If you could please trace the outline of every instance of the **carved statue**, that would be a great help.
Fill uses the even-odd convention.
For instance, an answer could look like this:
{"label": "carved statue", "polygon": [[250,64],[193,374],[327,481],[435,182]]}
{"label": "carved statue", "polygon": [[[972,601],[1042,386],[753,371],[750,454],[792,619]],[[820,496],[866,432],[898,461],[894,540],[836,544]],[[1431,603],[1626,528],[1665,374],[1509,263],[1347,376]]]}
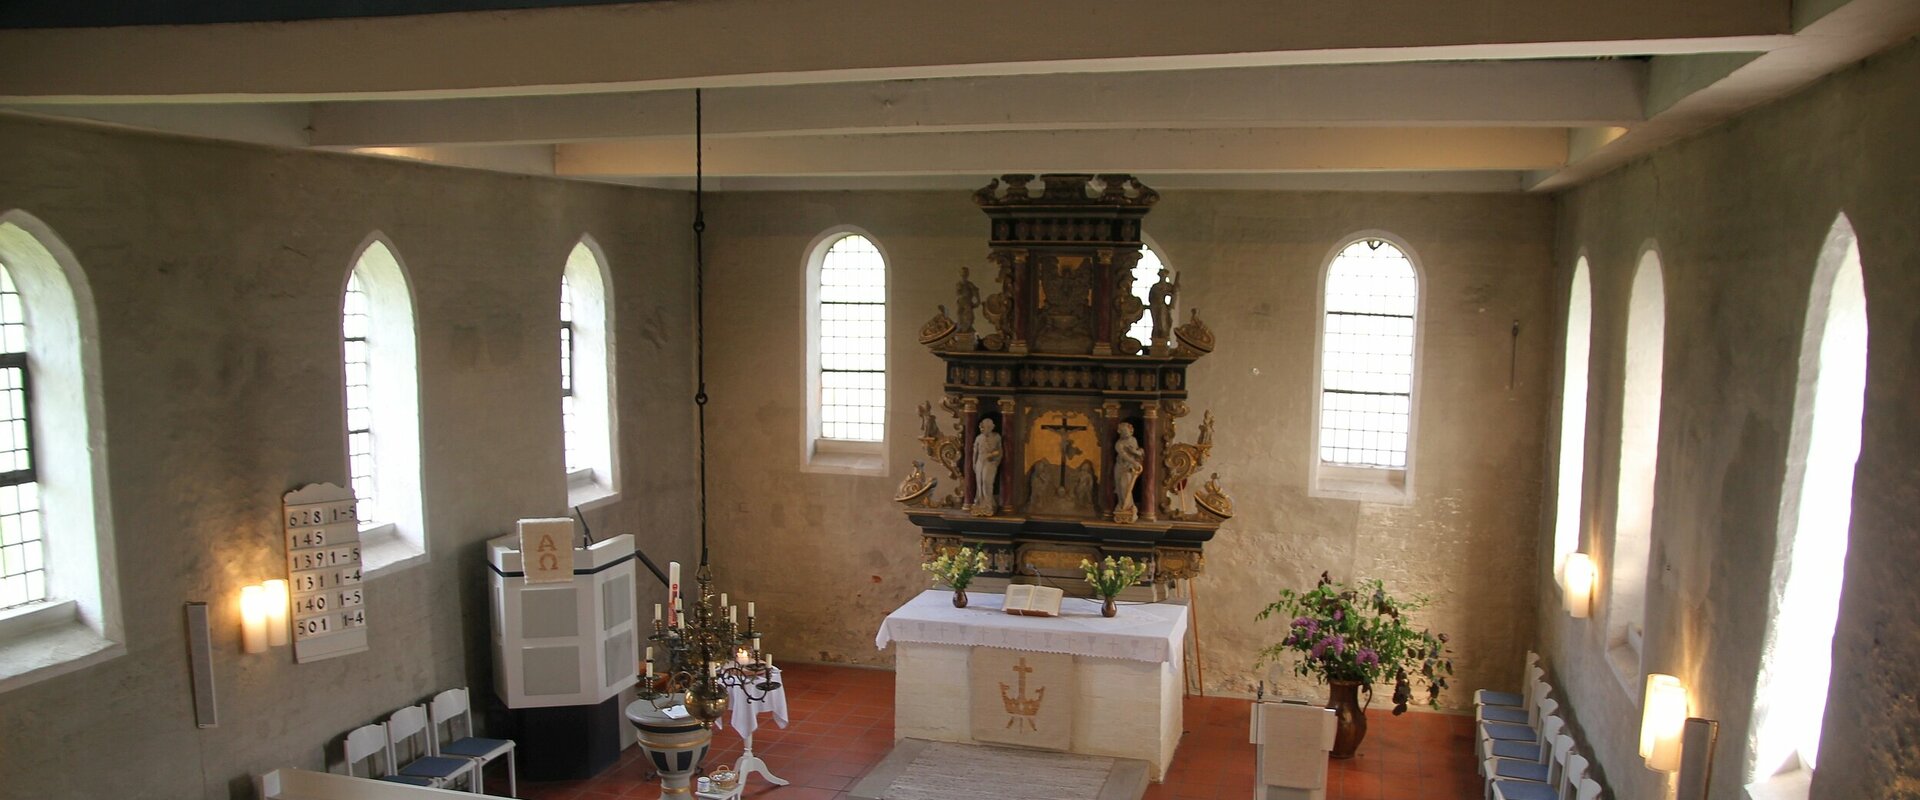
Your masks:
{"label": "carved statue", "polygon": [[[1125,334],[1139,318],[1145,309],[1145,305],[1134,293],[1135,279],[1131,269],[1125,267],[1124,262],[1116,262],[1116,275],[1113,301],[1115,314],[1114,327],[1119,344],[1124,346],[1126,341],[1131,338]],[[1128,355],[1134,351],[1126,351]]]}
{"label": "carved statue", "polygon": [[1014,311],[1016,300],[1014,257],[1006,252],[997,252],[989,255],[989,259],[998,266],[997,282],[1000,288],[998,292],[986,298],[981,309],[988,322],[997,330],[983,339],[988,350],[1003,351],[1014,338]]}
{"label": "carved statue", "polygon": [[935,316],[923,325],[920,331],[919,338],[920,343],[936,350],[955,332],[955,323],[948,316],[944,305],[940,305]]}
{"label": "carved statue", "polygon": [[1134,484],[1143,472],[1144,451],[1133,435],[1133,427],[1128,421],[1117,424],[1114,451],[1114,477],[1116,488],[1116,502],[1114,517],[1115,522],[1133,522],[1137,515],[1137,510],[1133,495]]}
{"label": "carved statue", "polygon": [[991,418],[979,420],[979,431],[974,440],[975,499],[972,512],[976,516],[991,516],[996,512],[997,500],[994,489],[1003,455],[1001,434],[995,432],[995,424]]}
{"label": "carved statue", "polygon": [[1191,309],[1188,323],[1175,329],[1174,334],[1178,346],[1175,356],[1197,358],[1211,352],[1215,345],[1215,336],[1199,317],[1197,308]]}
{"label": "carved statue", "polygon": [[940,435],[938,421],[931,409],[931,401],[923,401],[917,408],[921,423],[921,437],[925,439],[937,439]]}
{"label": "carved statue", "polygon": [[969,271],[965,266],[960,268],[961,278],[957,286],[956,312],[957,332],[961,334],[970,334],[974,332],[974,318],[975,310],[980,304],[980,295],[978,287],[968,279]]}
{"label": "carved statue", "polygon": [[1214,417],[1210,409],[1203,412],[1203,420],[1200,426],[1198,443],[1201,448],[1211,448],[1214,428]]}
{"label": "carved statue", "polygon": [[1155,344],[1167,342],[1171,333],[1173,311],[1178,291],[1178,280],[1170,280],[1171,272],[1162,268],[1159,272],[1159,281],[1149,290],[1148,305],[1152,320],[1152,329],[1151,338]]}
{"label": "carved statue", "polygon": [[926,505],[932,491],[937,486],[938,480],[924,474],[924,461],[914,460],[912,471],[900,485],[896,493],[895,501],[910,504],[917,500]]}
{"label": "carved statue", "polygon": [[1196,500],[1202,508],[1222,520],[1231,518],[1234,512],[1233,501],[1221,488],[1218,484],[1218,472],[1212,474],[1210,478],[1197,494]]}

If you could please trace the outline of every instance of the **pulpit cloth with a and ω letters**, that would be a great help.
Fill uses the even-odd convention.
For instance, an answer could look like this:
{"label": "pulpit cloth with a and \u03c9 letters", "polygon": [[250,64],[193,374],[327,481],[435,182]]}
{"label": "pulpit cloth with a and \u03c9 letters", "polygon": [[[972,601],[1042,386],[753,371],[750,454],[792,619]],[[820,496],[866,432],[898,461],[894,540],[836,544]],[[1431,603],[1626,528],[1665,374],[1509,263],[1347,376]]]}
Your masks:
{"label": "pulpit cloth with a and \u03c9 letters", "polygon": [[953,607],[951,590],[929,590],[908,601],[884,620],[876,637],[876,647],[883,650],[894,641],[982,647],[1161,663],[1178,663],[1189,621],[1187,606],[1173,603],[1121,604],[1117,617],[1102,617],[1098,600],[1066,597],[1059,617],[1037,617],[1006,614],[1003,610],[1003,594],[971,593],[968,608]]}

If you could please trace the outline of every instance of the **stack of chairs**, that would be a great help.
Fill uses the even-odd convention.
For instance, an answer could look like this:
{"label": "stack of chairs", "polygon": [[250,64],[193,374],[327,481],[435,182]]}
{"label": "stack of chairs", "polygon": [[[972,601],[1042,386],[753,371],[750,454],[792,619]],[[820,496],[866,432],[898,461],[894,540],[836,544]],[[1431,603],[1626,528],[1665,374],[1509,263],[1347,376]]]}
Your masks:
{"label": "stack of chairs", "polygon": [[1560,711],[1560,701],[1555,696],[1535,653],[1528,652],[1525,667],[1525,682],[1520,693],[1476,690],[1476,755],[1486,787],[1486,800],[1597,800],[1604,788],[1588,775],[1589,764]]}

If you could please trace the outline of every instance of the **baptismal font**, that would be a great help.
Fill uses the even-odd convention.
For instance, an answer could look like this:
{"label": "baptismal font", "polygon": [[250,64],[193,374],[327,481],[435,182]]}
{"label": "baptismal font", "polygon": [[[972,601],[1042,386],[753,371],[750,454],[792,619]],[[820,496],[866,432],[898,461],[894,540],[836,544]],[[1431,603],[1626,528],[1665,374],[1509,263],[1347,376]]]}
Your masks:
{"label": "baptismal font", "polygon": [[[953,488],[943,496],[920,461],[894,496],[921,534],[927,554],[971,544],[986,549],[990,565],[978,581],[983,587],[1064,577],[1076,590],[1079,561],[1126,555],[1153,566],[1131,598],[1160,600],[1171,582],[1200,573],[1203,546],[1233,511],[1217,475],[1199,480],[1213,443],[1213,416],[1204,412],[1194,441],[1179,441],[1176,427],[1188,414],[1187,367],[1214,349],[1215,338],[1194,309],[1177,325],[1178,276],[1160,269],[1145,298],[1136,297],[1134,269],[1141,257],[1143,220],[1160,196],[1129,175],[1005,175],[974,194],[990,221],[986,299],[962,266],[952,317],[944,307],[921,328],[920,341],[946,363],[942,421],[931,401],[920,403],[920,441],[933,464],[945,470]],[[1128,331],[1145,313],[1152,321],[1148,342],[1137,341]],[[974,329],[976,309],[990,328]]]}

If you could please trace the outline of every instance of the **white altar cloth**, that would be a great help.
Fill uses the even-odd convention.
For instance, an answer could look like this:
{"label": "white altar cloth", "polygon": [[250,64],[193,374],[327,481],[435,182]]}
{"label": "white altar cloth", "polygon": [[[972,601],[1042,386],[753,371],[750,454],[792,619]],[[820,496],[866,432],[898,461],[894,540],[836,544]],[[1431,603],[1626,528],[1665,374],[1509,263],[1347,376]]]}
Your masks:
{"label": "white altar cloth", "polygon": [[1065,598],[1060,617],[1031,617],[1004,613],[1002,594],[970,593],[968,608],[954,608],[951,589],[927,590],[890,614],[882,623],[875,639],[877,649],[884,649],[892,642],[975,646],[1165,663],[1179,661],[1188,623],[1187,608],[1171,604],[1123,604],[1116,618],[1101,617],[1099,601],[1086,598]]}

